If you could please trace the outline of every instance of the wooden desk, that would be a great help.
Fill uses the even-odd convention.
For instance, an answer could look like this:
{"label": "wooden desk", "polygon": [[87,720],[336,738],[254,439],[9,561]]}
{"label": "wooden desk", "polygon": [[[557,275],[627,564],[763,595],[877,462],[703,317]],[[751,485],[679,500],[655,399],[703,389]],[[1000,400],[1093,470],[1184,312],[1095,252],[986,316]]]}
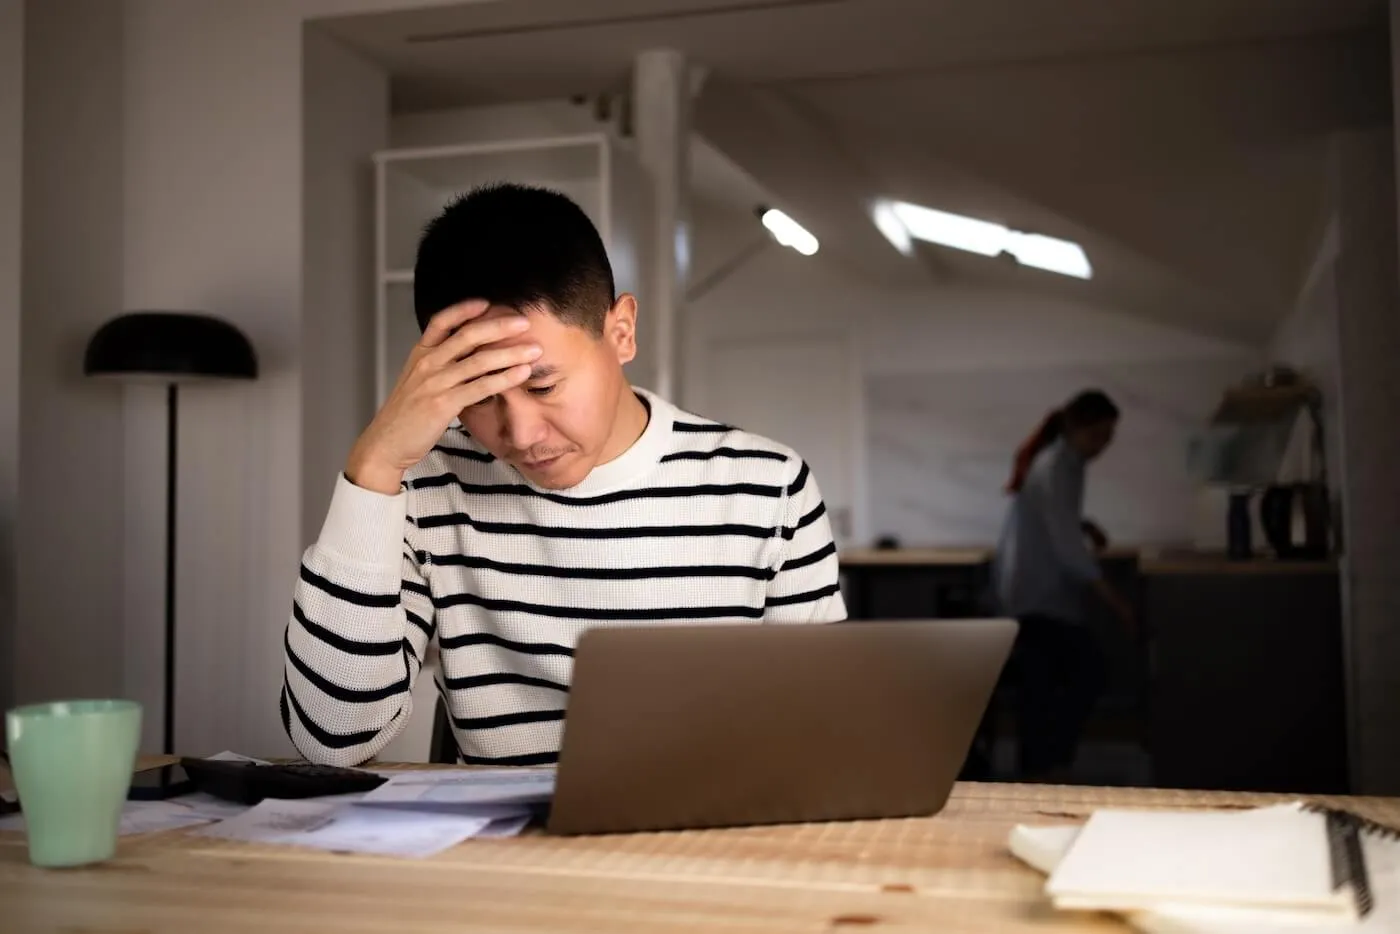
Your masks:
{"label": "wooden desk", "polygon": [[[92,869],[45,871],[28,866],[21,834],[0,832],[0,925],[8,934],[250,932],[531,932],[635,932],[722,931],[728,934],[837,931],[928,932],[1002,934],[1037,931],[1102,932],[1129,930],[1109,916],[1053,913],[1041,894],[1042,879],[1007,853],[1006,837],[1015,822],[1050,824],[1082,820],[1095,806],[1178,807],[1236,807],[1280,800],[1260,795],[1017,785],[961,784],[943,814],[935,818],[561,839],[536,833],[504,841],[472,841],[429,860],[402,860],[260,846],[191,836],[186,830],[122,839],[116,860]],[[1400,799],[1328,799],[1380,820],[1400,820]]]}

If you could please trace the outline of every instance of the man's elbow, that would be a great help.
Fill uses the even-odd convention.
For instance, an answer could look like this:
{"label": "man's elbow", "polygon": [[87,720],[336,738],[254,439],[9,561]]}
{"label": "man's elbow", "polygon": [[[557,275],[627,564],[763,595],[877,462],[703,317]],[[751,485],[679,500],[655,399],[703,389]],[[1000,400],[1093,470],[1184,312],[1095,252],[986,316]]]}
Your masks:
{"label": "man's elbow", "polygon": [[284,687],[279,704],[284,731],[301,757],[312,764],[343,767],[355,767],[371,760],[380,748],[387,743],[384,733],[392,728],[400,713],[388,726],[374,734],[368,742],[358,742],[344,746],[329,745],[317,737],[318,728],[310,728],[300,718],[300,707],[295,712],[289,708],[286,691]]}
{"label": "man's elbow", "polygon": [[317,746],[309,749],[302,750],[303,757],[312,764],[347,768],[356,767],[364,764],[372,759],[373,755],[366,755],[362,748],[356,748],[338,749],[330,747]]}

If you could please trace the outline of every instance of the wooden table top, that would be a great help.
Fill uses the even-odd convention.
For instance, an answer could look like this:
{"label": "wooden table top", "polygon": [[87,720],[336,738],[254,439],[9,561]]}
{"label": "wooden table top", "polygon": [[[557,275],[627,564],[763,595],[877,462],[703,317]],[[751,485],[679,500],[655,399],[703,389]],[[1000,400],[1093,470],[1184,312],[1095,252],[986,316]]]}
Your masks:
{"label": "wooden table top", "polygon": [[[94,868],[47,871],[28,866],[22,834],[0,832],[0,927],[10,934],[249,932],[606,932],[610,934],[721,931],[730,934],[874,930],[885,932],[1103,932],[1129,930],[1111,916],[1054,913],[1042,895],[1042,878],[1008,854],[1006,840],[1015,823],[1053,824],[1080,821],[1100,805],[1162,808],[1251,806],[1281,800],[1275,796],[1152,790],[968,783],[959,785],[944,812],[930,818],[571,838],[531,833],[512,840],[470,841],[431,859],[407,860],[257,845],[193,836],[183,830],[121,838],[116,859]],[[1400,799],[1327,799],[1376,819],[1400,819]]]}

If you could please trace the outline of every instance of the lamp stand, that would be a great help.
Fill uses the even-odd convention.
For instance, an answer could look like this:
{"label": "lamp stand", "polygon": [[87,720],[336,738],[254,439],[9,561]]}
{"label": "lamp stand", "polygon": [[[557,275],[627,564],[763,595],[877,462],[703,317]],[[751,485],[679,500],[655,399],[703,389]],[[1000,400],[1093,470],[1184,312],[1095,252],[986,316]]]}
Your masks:
{"label": "lamp stand", "polygon": [[165,602],[165,617],[163,731],[163,753],[174,754],[175,696],[176,661],[175,591],[176,585],[176,539],[178,383],[172,382],[167,385],[167,485],[166,508]]}
{"label": "lamp stand", "polygon": [[[84,353],[83,374],[149,383],[153,377],[160,379],[167,387],[167,457],[163,717],[162,750],[167,754],[175,754],[176,657],[176,571],[178,382],[191,379],[254,380],[258,374],[257,356],[246,336],[233,325],[213,316],[188,311],[136,311],[123,313],[103,324],[90,338]],[[162,774],[174,771],[168,767],[160,768]],[[172,787],[166,781],[164,791]]]}

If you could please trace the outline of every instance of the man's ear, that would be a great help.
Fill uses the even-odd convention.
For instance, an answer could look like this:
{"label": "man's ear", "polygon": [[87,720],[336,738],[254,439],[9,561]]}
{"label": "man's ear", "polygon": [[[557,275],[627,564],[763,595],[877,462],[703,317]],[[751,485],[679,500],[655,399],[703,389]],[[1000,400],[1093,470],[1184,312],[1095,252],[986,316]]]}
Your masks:
{"label": "man's ear", "polygon": [[620,364],[625,364],[634,359],[637,353],[636,332],[636,322],[638,309],[635,297],[629,293],[622,293],[610,309],[605,319],[603,336],[613,348]]}

